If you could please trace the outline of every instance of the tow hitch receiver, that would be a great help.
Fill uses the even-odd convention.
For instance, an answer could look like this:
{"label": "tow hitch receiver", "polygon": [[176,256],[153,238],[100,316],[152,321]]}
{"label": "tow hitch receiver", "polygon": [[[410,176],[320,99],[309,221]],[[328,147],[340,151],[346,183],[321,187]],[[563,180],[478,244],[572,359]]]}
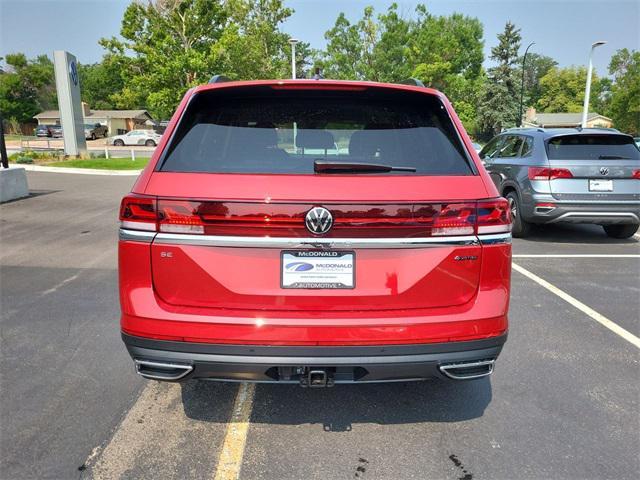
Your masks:
{"label": "tow hitch receiver", "polygon": [[334,386],[334,381],[333,372],[330,372],[324,369],[308,369],[304,374],[300,376],[300,385],[305,388],[308,387],[313,388],[317,388],[330,387]]}

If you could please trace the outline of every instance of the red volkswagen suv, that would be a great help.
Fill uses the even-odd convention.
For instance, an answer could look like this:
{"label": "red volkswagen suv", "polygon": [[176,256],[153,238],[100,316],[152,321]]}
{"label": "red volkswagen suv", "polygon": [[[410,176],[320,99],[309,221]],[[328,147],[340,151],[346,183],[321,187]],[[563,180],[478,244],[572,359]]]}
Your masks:
{"label": "red volkswagen suv", "polygon": [[308,386],[424,379],[434,377],[462,380],[489,375],[507,337],[511,258],[510,211],[481,164],[452,106],[443,94],[422,86],[324,80],[277,80],[244,82],[216,82],[190,90],[177,109],[151,161],[120,206],[119,267],[122,336],[139,374],[150,379],[174,381],[196,378],[218,380],[295,383]]}

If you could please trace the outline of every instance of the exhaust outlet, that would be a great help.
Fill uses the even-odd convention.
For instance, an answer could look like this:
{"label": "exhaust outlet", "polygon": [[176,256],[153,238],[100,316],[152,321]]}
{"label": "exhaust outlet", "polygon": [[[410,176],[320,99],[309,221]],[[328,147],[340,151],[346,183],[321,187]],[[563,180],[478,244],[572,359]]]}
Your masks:
{"label": "exhaust outlet", "polygon": [[457,363],[440,365],[439,368],[440,372],[447,377],[456,380],[467,380],[481,378],[492,374],[494,369],[495,359],[490,359],[478,361]]}
{"label": "exhaust outlet", "polygon": [[175,381],[181,379],[193,371],[193,366],[184,364],[177,364],[165,362],[153,361],[134,359],[136,373],[147,379],[170,381]]}

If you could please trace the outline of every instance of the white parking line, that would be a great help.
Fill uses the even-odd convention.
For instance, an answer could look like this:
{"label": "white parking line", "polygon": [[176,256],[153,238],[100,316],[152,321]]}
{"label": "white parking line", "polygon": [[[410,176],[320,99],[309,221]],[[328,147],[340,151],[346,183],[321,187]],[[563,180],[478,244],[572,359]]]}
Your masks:
{"label": "white parking line", "polygon": [[253,406],[253,402],[255,391],[255,384],[246,383],[242,383],[237,393],[231,419],[228,424],[224,441],[218,462],[215,476],[215,480],[238,480],[242,464],[248,431],[250,418]]}
{"label": "white parking line", "polygon": [[640,254],[515,254],[511,256],[514,258],[640,258]]}
{"label": "white parking line", "polygon": [[640,338],[618,325],[557,287],[517,264],[512,264],[513,269],[525,276],[564,300],[590,317],[594,320],[626,340],[638,348],[640,348]]}

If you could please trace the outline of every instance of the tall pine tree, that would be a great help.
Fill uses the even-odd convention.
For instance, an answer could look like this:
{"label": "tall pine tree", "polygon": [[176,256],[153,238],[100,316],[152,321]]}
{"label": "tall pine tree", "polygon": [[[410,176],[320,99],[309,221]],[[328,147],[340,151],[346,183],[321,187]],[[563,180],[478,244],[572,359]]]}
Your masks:
{"label": "tall pine tree", "polygon": [[505,26],[504,32],[497,36],[499,41],[498,45],[492,48],[490,57],[497,65],[488,70],[488,77],[478,110],[478,126],[482,135],[488,138],[498,133],[502,130],[519,124],[519,84],[517,80],[518,55],[521,39],[520,30],[516,28],[514,24],[509,21]]}

